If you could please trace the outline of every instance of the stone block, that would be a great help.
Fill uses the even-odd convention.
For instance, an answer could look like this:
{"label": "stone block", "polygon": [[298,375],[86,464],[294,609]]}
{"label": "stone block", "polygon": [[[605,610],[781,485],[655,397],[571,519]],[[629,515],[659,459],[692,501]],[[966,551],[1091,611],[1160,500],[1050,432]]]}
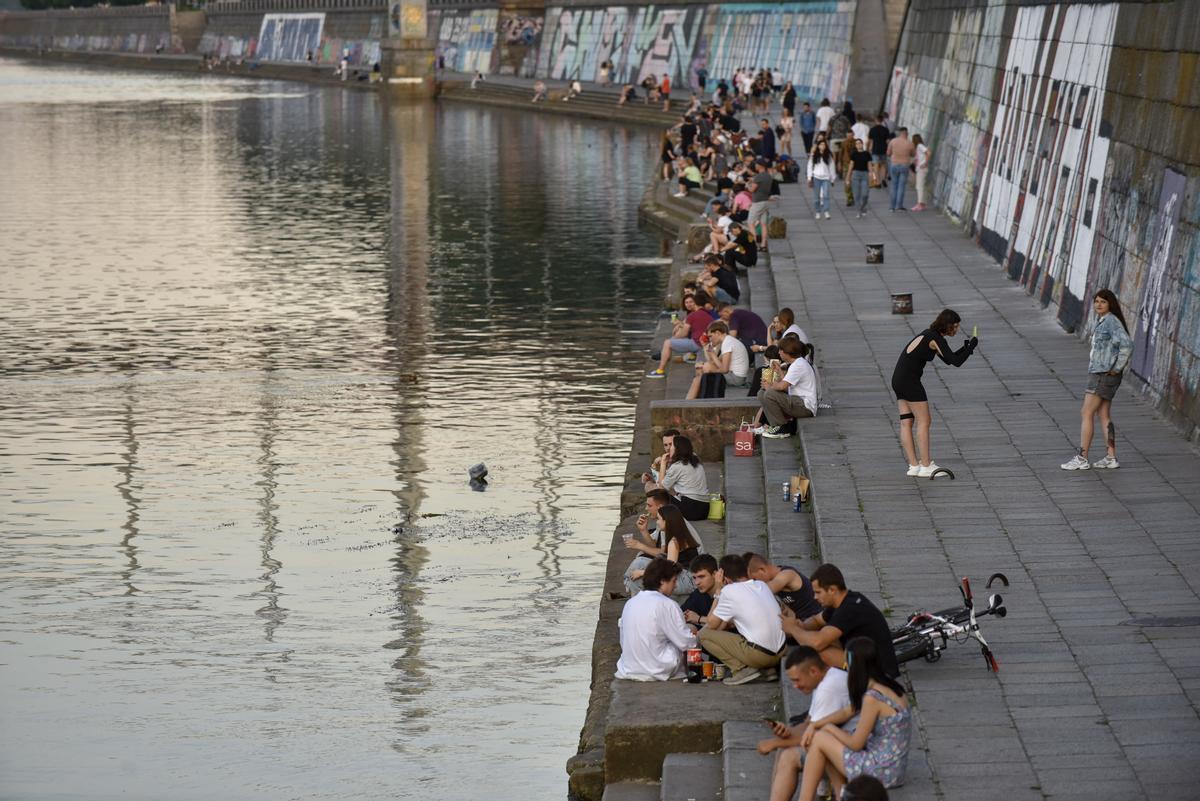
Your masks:
{"label": "stone block", "polygon": [[661,431],[671,428],[678,429],[691,439],[699,458],[705,462],[719,462],[723,460],[725,446],[733,442],[733,434],[744,420],[751,421],[760,407],[756,398],[736,398],[693,400],[664,400],[651,402],[651,422],[655,453],[661,452]]}

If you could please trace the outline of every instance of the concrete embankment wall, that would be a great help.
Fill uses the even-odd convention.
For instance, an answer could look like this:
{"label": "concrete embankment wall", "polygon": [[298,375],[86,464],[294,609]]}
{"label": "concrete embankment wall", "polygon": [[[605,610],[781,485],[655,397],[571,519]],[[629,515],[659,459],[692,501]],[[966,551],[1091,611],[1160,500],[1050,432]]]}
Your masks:
{"label": "concrete embankment wall", "polygon": [[170,52],[181,52],[184,43],[178,37],[172,41],[172,25],[175,15],[173,6],[127,7],[37,11],[0,11],[0,46],[17,48],[130,53],[151,53],[158,49]]}
{"label": "concrete embankment wall", "polygon": [[925,136],[934,150],[930,178],[933,201],[968,230],[1030,294],[1055,310],[1059,324],[1083,337],[1090,335],[1090,299],[1097,289],[1110,287],[1121,300],[1136,343],[1131,372],[1157,406],[1193,440],[1200,438],[1200,243],[1200,24],[1200,1],[1101,3],[962,2],[958,0],[914,0],[907,16],[888,92],[888,104],[898,122]]}

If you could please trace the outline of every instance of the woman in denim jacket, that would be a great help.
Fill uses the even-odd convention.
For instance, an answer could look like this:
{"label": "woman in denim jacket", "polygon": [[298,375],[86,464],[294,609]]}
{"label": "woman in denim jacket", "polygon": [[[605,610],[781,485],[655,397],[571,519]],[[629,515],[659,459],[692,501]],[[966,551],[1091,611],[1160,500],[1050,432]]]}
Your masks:
{"label": "woman in denim jacket", "polygon": [[[1109,289],[1100,289],[1094,297],[1093,307],[1099,319],[1093,331],[1089,364],[1089,379],[1081,410],[1081,434],[1079,451],[1071,460],[1060,466],[1065,470],[1086,470],[1092,467],[1113,469],[1119,467],[1115,450],[1115,429],[1110,417],[1112,402],[1132,353],[1132,342],[1117,298]],[[1093,419],[1097,416],[1105,433],[1107,450],[1106,457],[1090,464],[1087,457],[1094,431]]]}

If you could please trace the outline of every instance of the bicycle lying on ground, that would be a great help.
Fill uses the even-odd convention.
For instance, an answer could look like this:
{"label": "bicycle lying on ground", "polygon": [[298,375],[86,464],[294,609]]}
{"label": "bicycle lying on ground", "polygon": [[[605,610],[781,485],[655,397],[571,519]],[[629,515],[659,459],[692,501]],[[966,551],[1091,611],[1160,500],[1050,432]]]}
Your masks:
{"label": "bicycle lying on ground", "polygon": [[[930,663],[938,661],[950,642],[963,642],[973,640],[980,644],[983,656],[991,672],[999,672],[998,662],[981,633],[977,618],[989,615],[1003,618],[1008,614],[1000,594],[990,594],[986,609],[976,609],[968,577],[961,578],[959,589],[963,599],[963,606],[933,612],[919,611],[910,615],[906,623],[892,631],[893,644],[898,662],[902,663],[921,658]],[[993,582],[999,580],[1005,588],[1010,585],[1003,573],[995,573],[988,580],[986,587],[990,588]]]}

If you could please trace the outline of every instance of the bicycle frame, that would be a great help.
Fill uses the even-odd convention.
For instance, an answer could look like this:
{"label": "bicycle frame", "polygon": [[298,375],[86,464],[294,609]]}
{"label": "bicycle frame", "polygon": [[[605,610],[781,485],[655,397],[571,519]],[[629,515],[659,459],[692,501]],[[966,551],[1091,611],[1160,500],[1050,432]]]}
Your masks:
{"label": "bicycle frame", "polygon": [[[980,630],[979,617],[990,615],[1004,617],[1007,613],[1002,596],[995,594],[990,596],[987,608],[977,611],[968,577],[963,577],[959,589],[963,599],[963,606],[933,613],[922,611],[914,613],[904,625],[892,632],[893,642],[896,647],[898,660],[904,662],[920,657],[931,663],[938,661],[951,641],[963,642],[970,638],[980,645],[981,652],[990,671],[998,673],[999,663]],[[997,578],[1007,587],[1009,582],[1003,574],[996,573],[986,582],[989,588]]]}

